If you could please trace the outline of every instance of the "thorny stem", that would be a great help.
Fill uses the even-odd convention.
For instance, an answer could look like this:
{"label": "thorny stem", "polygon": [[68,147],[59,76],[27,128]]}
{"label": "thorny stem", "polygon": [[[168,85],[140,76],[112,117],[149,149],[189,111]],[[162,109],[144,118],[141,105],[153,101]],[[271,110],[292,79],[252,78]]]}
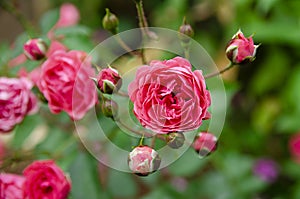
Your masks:
{"label": "thorny stem", "polygon": [[[143,3],[142,0],[137,0],[135,1],[138,15],[139,23],[139,25],[142,30],[143,39],[142,42],[143,43],[147,36],[151,38],[151,36],[149,34],[148,28],[148,24],[146,19],[145,14],[143,7]],[[145,55],[145,50],[142,44],[141,51],[140,50],[141,54],[142,62],[144,64],[147,64],[147,61]]]}
{"label": "thorny stem", "polygon": [[11,14],[16,17],[16,18],[24,29],[29,35],[33,35],[36,31],[34,27],[28,19],[27,21],[27,19],[11,2],[6,0],[2,0],[1,2],[0,0],[0,7],[1,7],[5,10]]}
{"label": "thorny stem", "polygon": [[229,63],[231,64],[229,64],[223,69],[219,71],[215,72],[209,74],[204,76],[205,79],[211,78],[212,77],[217,76],[224,73],[225,72],[235,66],[237,65],[231,62]]}

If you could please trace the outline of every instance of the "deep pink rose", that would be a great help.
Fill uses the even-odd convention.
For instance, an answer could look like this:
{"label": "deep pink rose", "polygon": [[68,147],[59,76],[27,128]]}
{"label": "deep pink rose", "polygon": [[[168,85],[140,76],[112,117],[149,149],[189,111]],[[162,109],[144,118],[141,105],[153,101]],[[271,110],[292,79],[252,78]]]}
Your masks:
{"label": "deep pink rose", "polygon": [[155,150],[148,146],[138,146],[133,149],[129,154],[128,159],[128,164],[131,171],[136,174],[142,176],[146,176],[151,173],[156,171],[159,167],[161,162],[159,155]]}
{"label": "deep pink rose", "polygon": [[24,185],[25,193],[26,197],[33,199],[66,199],[71,189],[71,183],[62,170],[51,160],[44,160],[42,161],[35,161],[24,170],[23,173],[26,178],[25,187]]}
{"label": "deep pink rose", "polygon": [[23,188],[25,181],[25,177],[13,174],[0,173],[0,199],[24,199],[24,192]]}
{"label": "deep pink rose", "polygon": [[46,54],[46,57],[50,57],[51,55],[57,51],[67,51],[67,47],[65,46],[61,43],[55,40],[52,40],[48,50]]}
{"label": "deep pink rose", "polygon": [[60,8],[60,16],[58,21],[56,25],[56,27],[63,27],[72,26],[77,24],[80,18],[80,14],[77,8],[73,4],[69,3],[64,3]]}
{"label": "deep pink rose", "polygon": [[37,100],[33,93],[32,94],[31,89],[33,85],[28,79],[24,78],[14,78],[0,77],[0,132],[8,132],[13,129],[15,125],[23,121],[24,117],[28,114],[32,114],[36,112],[38,108],[37,104]]}
{"label": "deep pink rose", "polygon": [[95,72],[91,66],[90,61],[85,59],[87,55],[85,52],[72,50],[68,52],[61,51],[57,51],[50,56],[43,64],[41,67],[41,72],[38,84],[40,90],[48,102],[51,112],[56,113],[63,111],[67,112],[72,119],[77,120],[81,119],[90,108],[94,106],[97,101],[96,87],[94,83],[89,77],[95,77]]}
{"label": "deep pink rose", "polygon": [[258,47],[258,45],[254,45],[254,43],[252,37],[246,38],[240,30],[232,37],[232,38],[228,44],[226,50],[226,54],[229,60],[236,64],[239,64],[247,62],[252,62],[255,58],[256,50]]}
{"label": "deep pink rose", "polygon": [[176,57],[172,59],[164,61],[152,61],[149,66],[143,66],[138,69],[134,81],[129,84],[128,89],[128,93],[132,102],[134,103],[134,113],[144,127],[148,128],[158,133],[163,134],[170,132],[175,132],[188,131],[196,129],[201,125],[203,119],[205,119],[208,115],[208,110],[207,110],[211,103],[210,94],[206,87],[205,81],[201,70],[192,71],[189,61],[180,57]]}
{"label": "deep pink rose", "polygon": [[208,132],[200,132],[196,137],[193,143],[193,147],[197,153],[198,153],[200,157],[203,157],[208,155],[213,152],[217,149],[217,138],[215,135]]}

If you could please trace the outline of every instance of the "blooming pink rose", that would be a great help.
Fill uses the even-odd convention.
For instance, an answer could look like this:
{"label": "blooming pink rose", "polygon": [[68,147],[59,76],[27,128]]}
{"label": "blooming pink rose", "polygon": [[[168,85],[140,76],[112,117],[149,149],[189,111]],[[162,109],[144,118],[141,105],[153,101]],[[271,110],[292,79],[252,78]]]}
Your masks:
{"label": "blooming pink rose", "polygon": [[23,173],[26,178],[26,181],[24,186],[25,192],[25,196],[31,199],[66,199],[71,189],[71,183],[62,170],[51,160],[44,160],[42,161],[35,161],[24,170]]}
{"label": "blooming pink rose", "polygon": [[25,181],[25,177],[13,174],[0,173],[0,199],[24,199],[24,192],[23,188]]}
{"label": "blooming pink rose", "polygon": [[41,67],[41,74],[37,85],[40,90],[48,102],[51,112],[56,113],[63,111],[67,112],[72,119],[77,120],[81,119],[89,109],[95,105],[97,101],[97,95],[95,83],[89,77],[95,77],[95,72],[92,67],[89,60],[85,61],[84,60],[87,56],[85,52],[73,50],[68,52],[61,51],[57,51],[46,60]]}
{"label": "blooming pink rose", "polygon": [[240,30],[232,37],[232,38],[228,44],[226,49],[226,53],[229,60],[236,64],[239,64],[247,62],[252,62],[255,58],[256,50],[258,47],[258,45],[254,45],[254,43],[252,37],[246,38]]}
{"label": "blooming pink rose", "polygon": [[155,150],[148,146],[138,146],[133,149],[129,154],[128,158],[128,162],[130,170],[134,173],[141,176],[146,176],[151,173],[156,171],[159,167],[161,162],[161,160],[158,154]]}
{"label": "blooming pink rose", "polygon": [[138,69],[134,81],[129,84],[128,89],[128,93],[132,102],[134,103],[134,113],[144,127],[148,128],[158,133],[163,134],[170,132],[190,131],[199,127],[204,119],[209,115],[207,110],[211,103],[210,94],[206,87],[205,81],[201,70],[192,71],[189,61],[180,57],[176,57],[172,59],[164,61],[152,61],[149,66],[143,66]]}
{"label": "blooming pink rose", "polygon": [[31,89],[33,85],[28,79],[24,78],[14,78],[0,77],[0,132],[8,132],[12,130],[15,125],[23,121],[24,117],[28,114],[32,114],[36,112],[38,108],[37,104],[37,100],[33,93],[32,94]]}
{"label": "blooming pink rose", "polygon": [[80,19],[80,14],[77,8],[73,4],[69,3],[64,3],[60,8],[60,16],[58,21],[56,25],[56,27],[64,27],[76,25]]}

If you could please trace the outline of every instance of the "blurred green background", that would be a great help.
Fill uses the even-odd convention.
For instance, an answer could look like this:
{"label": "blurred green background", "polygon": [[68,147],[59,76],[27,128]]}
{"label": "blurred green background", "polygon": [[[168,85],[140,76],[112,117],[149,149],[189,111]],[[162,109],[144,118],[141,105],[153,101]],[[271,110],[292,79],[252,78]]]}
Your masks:
{"label": "blurred green background", "polygon": [[[70,173],[73,184],[72,194],[70,198],[78,199],[87,198],[91,199],[104,198],[129,199],[135,198],[150,199],[171,199],[175,198],[208,199],[300,199],[300,165],[294,162],[288,148],[288,142],[291,136],[300,131],[300,0],[295,0],[144,0],[145,11],[150,25],[178,30],[184,15],[195,30],[195,39],[208,51],[220,68],[226,65],[228,61],[225,56],[225,48],[228,41],[240,27],[247,37],[254,33],[254,40],[256,44],[262,43],[257,52],[257,57],[254,62],[234,69],[223,75],[228,100],[227,115],[224,128],[219,140],[219,148],[215,153],[204,159],[199,159],[196,153],[191,150],[170,166],[147,177],[142,178],[130,174],[117,171],[98,164],[83,148],[74,143],[67,149],[63,149],[65,154],[71,154],[59,164]],[[93,37],[96,43],[108,37],[109,33],[102,29],[101,21],[107,7],[120,18],[120,31],[138,27],[138,22],[134,2],[130,0],[69,0],[77,6],[81,14],[81,23],[89,28],[88,35]],[[34,24],[38,25],[41,17],[50,9],[57,8],[66,1],[58,0],[34,0],[18,1],[13,1]],[[4,11],[0,9],[0,39],[2,52],[22,33],[22,29],[13,17]],[[262,158],[273,159],[278,165],[278,178],[273,182],[266,182],[253,174],[253,170],[256,160]],[[33,130],[30,126],[41,123],[40,118],[33,116],[27,118],[17,130],[10,146],[16,149],[20,146],[22,141]],[[52,134],[39,146],[50,149],[58,144],[70,139],[69,135],[54,127]],[[69,43],[73,48],[88,49],[93,45],[82,41],[75,43],[72,39]]]}

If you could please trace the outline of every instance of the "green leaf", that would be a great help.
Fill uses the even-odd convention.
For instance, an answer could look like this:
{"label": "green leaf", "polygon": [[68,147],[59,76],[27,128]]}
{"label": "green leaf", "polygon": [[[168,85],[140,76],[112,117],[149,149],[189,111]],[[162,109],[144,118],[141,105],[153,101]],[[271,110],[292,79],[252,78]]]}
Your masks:
{"label": "green leaf", "polygon": [[129,173],[126,173],[118,171],[111,169],[109,174],[108,183],[108,188],[112,195],[116,197],[128,197],[133,198],[133,196],[135,196],[137,192],[137,186],[134,180],[133,179],[133,174]]}
{"label": "green leaf", "polygon": [[77,35],[90,36],[91,32],[91,31],[88,27],[79,25],[75,26],[67,27],[57,29],[55,30],[55,34],[58,35],[70,36],[71,35]]}
{"label": "green leaf", "polygon": [[71,35],[65,38],[64,37],[63,44],[66,45],[69,49],[76,50],[80,50],[84,51],[88,53],[94,48],[94,46],[89,37],[84,36],[80,35]]}
{"label": "green leaf", "polygon": [[177,176],[191,176],[198,171],[200,171],[204,166],[207,162],[207,159],[200,159],[195,151],[191,148],[189,148],[182,156],[168,167],[171,174]]}
{"label": "green leaf", "polygon": [[79,152],[76,159],[74,161],[69,169],[70,175],[72,182],[71,198],[74,199],[84,199],[82,198],[96,199],[101,198],[100,195],[101,189],[99,180],[98,175],[99,175],[97,169],[97,161],[92,157],[88,154],[83,152]]}
{"label": "green leaf", "polygon": [[15,132],[14,137],[10,145],[16,149],[20,149],[21,148],[24,141],[32,132],[37,125],[43,122],[40,116],[36,114],[36,115],[29,116],[25,117],[25,118],[21,124],[17,126]]}
{"label": "green leaf", "polygon": [[40,21],[40,25],[42,33],[44,34],[48,33],[51,28],[56,24],[59,18],[59,9],[54,9],[52,10],[51,10],[45,13],[42,17]]}

